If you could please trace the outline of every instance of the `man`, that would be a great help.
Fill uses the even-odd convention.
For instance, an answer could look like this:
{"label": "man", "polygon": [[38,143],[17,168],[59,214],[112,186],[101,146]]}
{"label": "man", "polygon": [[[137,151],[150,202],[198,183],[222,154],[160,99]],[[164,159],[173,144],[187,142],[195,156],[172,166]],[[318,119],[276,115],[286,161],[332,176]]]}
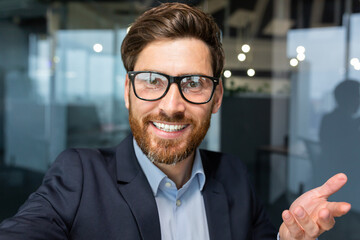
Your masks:
{"label": "man", "polygon": [[[141,15],[132,26],[122,45],[121,51],[125,67],[128,72],[125,84],[125,104],[129,111],[129,121],[133,136],[127,138],[115,148],[94,150],[86,149],[68,150],[61,154],[49,170],[41,187],[31,196],[14,217],[3,222],[0,228],[0,239],[264,239],[276,239],[276,232],[270,223],[249,182],[244,167],[238,159],[221,153],[197,150],[209,127],[211,114],[217,112],[221,105],[223,89],[220,77],[224,61],[224,56],[220,41],[219,29],[211,17],[196,9],[183,4],[163,4]],[[279,231],[280,239],[314,239],[334,225],[334,216],[340,216],[349,211],[350,205],[346,203],[330,203],[325,199],[346,184],[346,175],[340,174],[330,179],[324,186],[306,193],[295,201],[289,210],[283,212],[284,222]]]}

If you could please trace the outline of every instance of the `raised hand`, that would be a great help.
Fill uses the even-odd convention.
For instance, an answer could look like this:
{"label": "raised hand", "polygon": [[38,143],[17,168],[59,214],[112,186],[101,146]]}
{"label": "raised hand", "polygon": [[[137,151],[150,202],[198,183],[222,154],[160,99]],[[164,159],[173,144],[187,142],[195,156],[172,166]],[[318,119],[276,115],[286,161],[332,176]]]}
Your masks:
{"label": "raised hand", "polygon": [[280,235],[280,240],[312,240],[316,238],[325,231],[329,230],[335,225],[335,217],[339,217],[345,214],[350,210],[351,206],[349,203],[343,202],[329,202],[327,199],[345,185],[347,178],[345,174],[339,173],[330,178],[326,183],[319,187],[311,190],[303,194],[294,201],[288,210],[283,211],[282,215],[283,221],[279,231]]}

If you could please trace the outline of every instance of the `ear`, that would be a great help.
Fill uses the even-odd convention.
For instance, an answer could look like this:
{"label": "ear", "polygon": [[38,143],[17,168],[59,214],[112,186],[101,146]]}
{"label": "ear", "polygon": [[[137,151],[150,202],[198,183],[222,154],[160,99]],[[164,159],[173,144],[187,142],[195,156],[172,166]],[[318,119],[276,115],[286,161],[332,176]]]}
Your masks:
{"label": "ear", "polygon": [[130,81],[127,74],[126,75],[125,85],[124,94],[124,99],[126,108],[129,109],[129,91],[131,86],[130,85]]}
{"label": "ear", "polygon": [[220,84],[216,87],[213,98],[214,98],[212,114],[217,113],[220,108],[220,107],[222,103],[223,93],[223,84],[221,78],[219,83]]}

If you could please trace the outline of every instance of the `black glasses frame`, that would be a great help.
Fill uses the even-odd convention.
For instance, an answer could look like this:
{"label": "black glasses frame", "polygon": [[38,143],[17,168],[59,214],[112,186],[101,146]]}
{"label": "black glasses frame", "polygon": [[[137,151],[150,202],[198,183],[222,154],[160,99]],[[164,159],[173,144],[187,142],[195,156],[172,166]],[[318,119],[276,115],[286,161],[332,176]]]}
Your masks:
{"label": "black glasses frame", "polygon": [[[128,71],[128,76],[133,86],[133,90],[136,97],[142,100],[147,101],[156,101],[164,97],[167,93],[172,83],[176,83],[176,84],[183,99],[188,102],[194,104],[204,104],[209,102],[212,98],[214,94],[216,88],[219,83],[219,78],[207,76],[205,75],[192,75],[172,76],[163,73],[152,71]],[[134,82],[135,80],[136,75],[142,73],[153,73],[161,75],[167,78],[168,82],[168,83],[167,87],[164,93],[160,97],[155,99],[150,99],[152,100],[142,98],[137,95]],[[194,76],[201,77],[205,77],[213,81],[213,88],[210,96],[208,100],[204,102],[199,103],[188,100],[184,95],[181,89],[181,88],[180,84],[181,80],[187,77],[192,77]]]}

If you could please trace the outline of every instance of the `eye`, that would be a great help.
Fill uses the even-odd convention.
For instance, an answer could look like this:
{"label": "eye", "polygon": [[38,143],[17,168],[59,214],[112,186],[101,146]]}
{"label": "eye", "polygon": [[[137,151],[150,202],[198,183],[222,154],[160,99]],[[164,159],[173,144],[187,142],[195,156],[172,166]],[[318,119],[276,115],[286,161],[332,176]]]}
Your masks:
{"label": "eye", "polygon": [[181,84],[182,90],[186,93],[190,93],[201,92],[203,87],[203,80],[198,76],[191,76],[183,79]]}
{"label": "eye", "polygon": [[150,74],[150,75],[146,80],[147,85],[153,87],[159,88],[160,87],[166,87],[167,82],[166,78],[158,74]]}
{"label": "eye", "polygon": [[160,80],[157,78],[153,77],[149,79],[149,84],[154,85],[156,85],[160,83]]}
{"label": "eye", "polygon": [[195,76],[190,76],[192,77],[187,77],[185,80],[185,84],[187,88],[198,88],[202,86],[202,81],[201,77]]}
{"label": "eye", "polygon": [[191,88],[195,88],[200,86],[200,82],[198,81],[192,81],[194,80],[188,82],[188,86]]}

